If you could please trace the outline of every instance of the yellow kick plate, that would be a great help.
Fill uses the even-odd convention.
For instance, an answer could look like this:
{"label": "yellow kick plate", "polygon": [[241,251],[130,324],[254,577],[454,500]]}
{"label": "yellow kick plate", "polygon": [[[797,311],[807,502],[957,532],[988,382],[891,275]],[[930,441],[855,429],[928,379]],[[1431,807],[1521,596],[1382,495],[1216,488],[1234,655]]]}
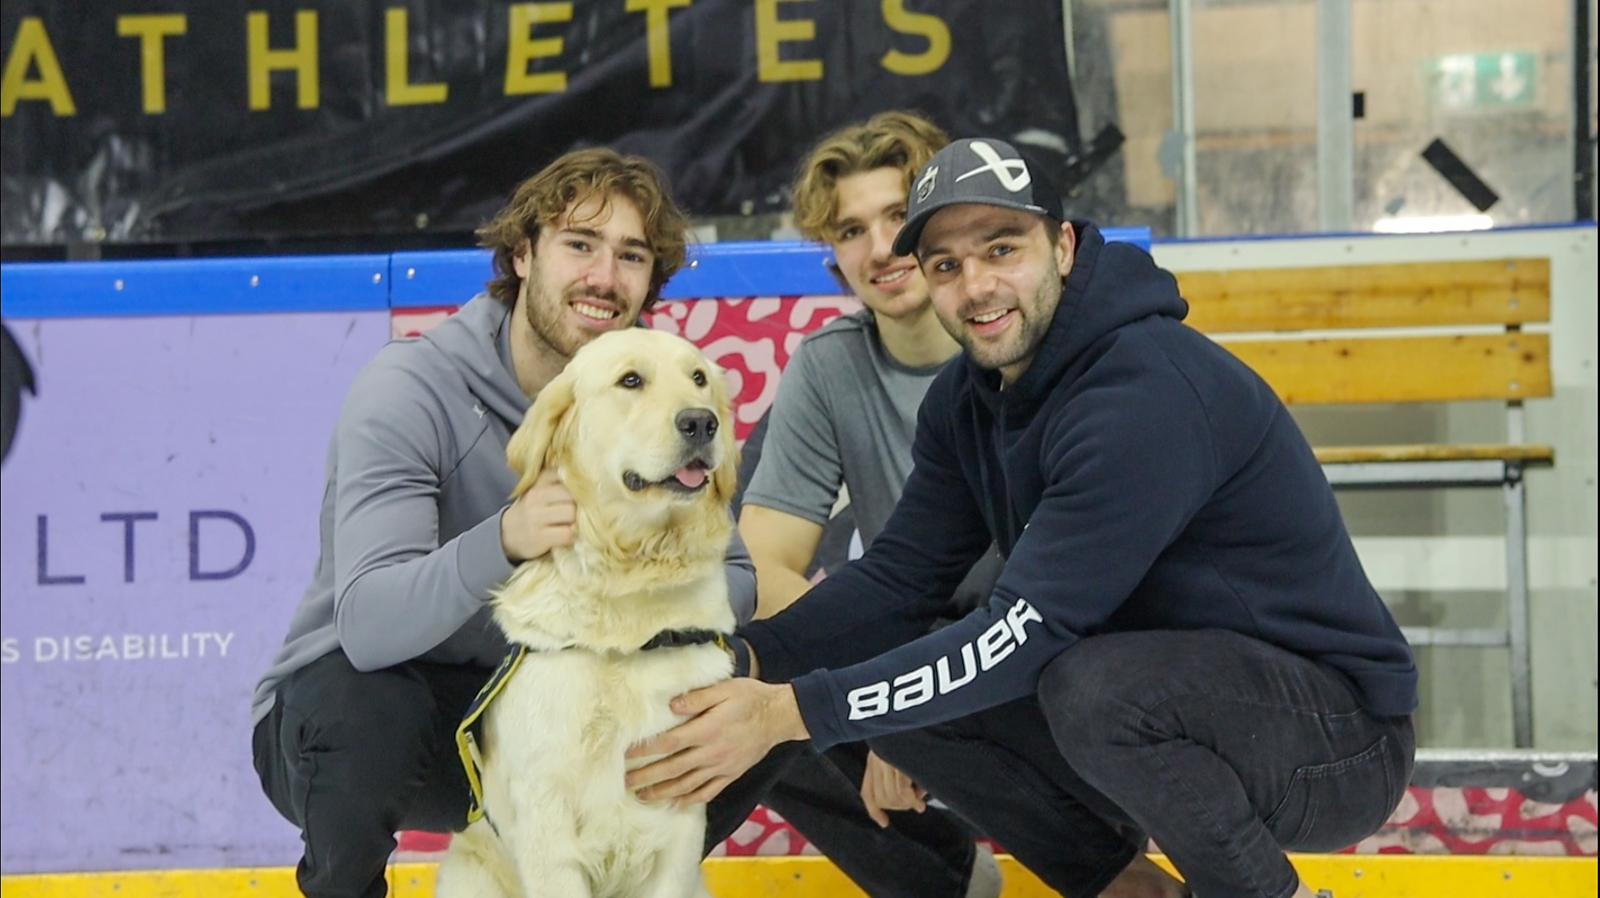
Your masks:
{"label": "yellow kick plate", "polygon": [[[1359,855],[1290,855],[1305,882],[1315,890],[1328,890],[1334,898],[1417,898],[1421,896],[1450,896],[1454,898],[1593,898],[1596,894],[1597,860],[1593,857]],[[292,868],[245,868],[218,870],[144,871],[0,876],[0,898],[292,898],[297,895]],[[863,894],[832,864],[822,857],[765,857],[761,858],[712,858],[704,864],[708,886],[716,898],[859,898]],[[429,863],[399,863],[390,868],[391,895],[395,898],[432,898],[436,865]],[[1052,898],[1054,894],[1007,855],[999,858],[1006,884],[1002,898]],[[1156,855],[1154,860],[1166,867],[1165,859]]]}

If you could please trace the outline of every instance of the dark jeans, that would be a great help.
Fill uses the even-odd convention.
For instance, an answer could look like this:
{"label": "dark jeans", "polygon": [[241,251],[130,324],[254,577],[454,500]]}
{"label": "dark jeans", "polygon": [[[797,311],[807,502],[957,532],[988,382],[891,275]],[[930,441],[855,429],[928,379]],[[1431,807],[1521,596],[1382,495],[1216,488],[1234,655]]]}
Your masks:
{"label": "dark jeans", "polygon": [[[455,832],[465,827],[469,788],[455,747],[455,727],[490,672],[482,669],[412,662],[369,673],[356,672],[342,651],[335,651],[291,675],[278,689],[275,706],[253,731],[253,759],[265,793],[279,812],[302,830],[304,852],[297,871],[298,885],[309,898],[379,898],[387,892],[384,874],[399,829]],[[796,744],[775,751],[708,805],[707,852],[737,828],[800,749]]]}
{"label": "dark jeans", "polygon": [[1096,896],[1152,837],[1200,898],[1291,896],[1299,882],[1283,850],[1329,851],[1347,847],[1376,830],[1399,803],[1413,769],[1414,735],[1410,719],[1374,717],[1361,707],[1349,682],[1333,669],[1235,632],[1140,631],[1087,638],[1071,647],[1043,671],[1036,698],[1018,701],[879,745],[880,753],[985,831],[1054,889],[1068,896]]}
{"label": "dark jeans", "polygon": [[933,806],[922,812],[889,812],[891,826],[883,830],[866,815],[859,793],[868,749],[862,743],[837,746],[820,755],[807,746],[762,800],[767,807],[779,813],[856,883],[865,893],[874,898],[960,898],[965,894],[976,849],[973,832],[954,814]]}

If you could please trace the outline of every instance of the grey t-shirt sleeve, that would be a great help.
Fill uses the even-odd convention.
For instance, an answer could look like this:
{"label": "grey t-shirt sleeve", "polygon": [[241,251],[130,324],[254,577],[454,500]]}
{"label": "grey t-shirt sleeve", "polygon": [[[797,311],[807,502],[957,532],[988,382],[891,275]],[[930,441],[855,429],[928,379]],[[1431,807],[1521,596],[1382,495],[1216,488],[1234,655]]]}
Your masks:
{"label": "grey t-shirt sleeve", "polygon": [[438,500],[444,470],[446,423],[435,419],[426,400],[429,388],[413,374],[392,367],[369,366],[349,392],[337,427],[334,463],[337,467],[333,525],[335,625],[341,645],[357,670],[375,670],[419,657],[448,638],[484,606],[493,588],[507,579],[514,568],[501,549],[500,510],[441,545]]}
{"label": "grey t-shirt sleeve", "polygon": [[743,504],[752,504],[791,514],[820,525],[827,523],[842,482],[841,450],[832,423],[834,417],[827,403],[815,343],[802,343],[791,357],[781,377],[774,403],[768,414],[768,425],[759,462],[744,495]]}
{"label": "grey t-shirt sleeve", "polygon": [[757,595],[755,567],[747,548],[735,527],[725,561],[729,601],[739,626],[750,623],[755,612]]}

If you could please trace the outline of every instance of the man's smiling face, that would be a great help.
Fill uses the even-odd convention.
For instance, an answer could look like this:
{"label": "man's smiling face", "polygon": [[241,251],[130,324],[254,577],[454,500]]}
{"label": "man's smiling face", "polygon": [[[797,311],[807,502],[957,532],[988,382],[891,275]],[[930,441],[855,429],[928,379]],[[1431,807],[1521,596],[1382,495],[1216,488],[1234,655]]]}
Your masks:
{"label": "man's smiling face", "polygon": [[906,203],[905,174],[899,167],[882,167],[840,177],[836,183],[837,213],[830,242],[837,265],[852,293],[875,313],[891,319],[924,311],[928,300],[927,286],[914,258],[894,256],[891,247],[895,236],[905,221]]}
{"label": "man's smiling face", "polygon": [[1006,383],[1014,383],[1024,373],[1035,356],[1059,304],[1063,281],[1074,263],[1075,237],[1071,224],[1062,223],[1058,231],[1051,220],[1035,214],[985,204],[965,203],[944,207],[930,218],[919,239],[917,254],[937,314],[942,324],[980,367],[1000,371]]}
{"label": "man's smiling face", "polygon": [[592,195],[572,204],[560,218],[540,230],[531,250],[514,258],[515,271],[522,280],[521,305],[534,334],[559,356],[566,359],[598,334],[633,326],[637,322],[649,293],[654,255],[645,236],[642,216],[633,201],[619,193],[604,198]]}

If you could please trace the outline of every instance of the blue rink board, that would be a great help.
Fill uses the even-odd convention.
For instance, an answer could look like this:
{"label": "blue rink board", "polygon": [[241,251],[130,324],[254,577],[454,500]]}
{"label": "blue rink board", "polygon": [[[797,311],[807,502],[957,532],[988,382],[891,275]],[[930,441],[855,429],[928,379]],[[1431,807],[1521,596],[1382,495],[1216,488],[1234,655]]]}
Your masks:
{"label": "blue rink board", "polygon": [[[0,310],[7,319],[71,318],[340,311],[455,306],[482,291],[491,273],[490,254],[483,249],[390,254],[231,258],[185,260],[30,263],[0,264]],[[843,290],[826,268],[827,247],[803,242],[761,241],[721,243],[690,247],[689,264],[667,283],[662,294],[667,299],[762,296],[837,295]],[[1106,228],[1106,238],[1150,249],[1151,237],[1147,228]]]}

